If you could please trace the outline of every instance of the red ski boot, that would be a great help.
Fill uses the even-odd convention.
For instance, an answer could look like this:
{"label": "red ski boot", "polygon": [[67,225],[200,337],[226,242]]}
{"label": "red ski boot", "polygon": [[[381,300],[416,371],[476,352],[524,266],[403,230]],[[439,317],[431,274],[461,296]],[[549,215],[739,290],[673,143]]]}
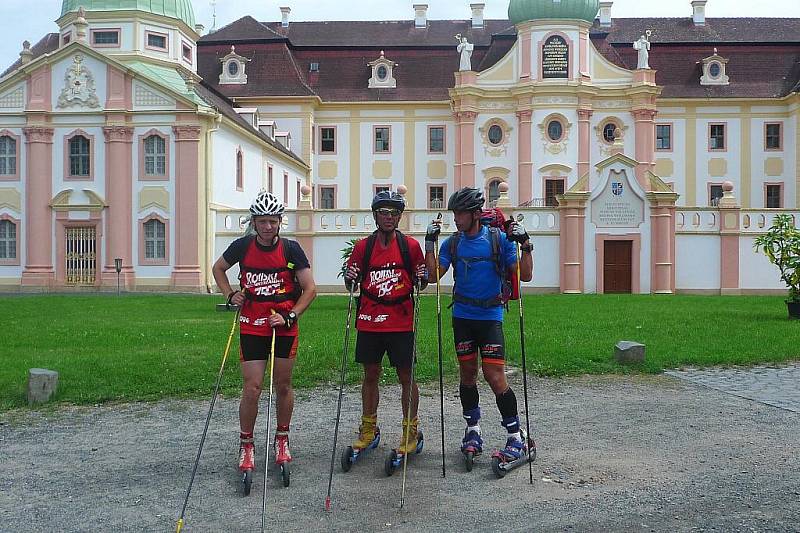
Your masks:
{"label": "red ski boot", "polygon": [[252,482],[252,473],[255,468],[254,445],[252,434],[248,437],[241,437],[240,442],[239,457],[238,464],[239,470],[242,476],[243,491],[244,495],[249,495]]}
{"label": "red ski boot", "polygon": [[289,464],[292,460],[291,454],[289,449],[288,440],[288,429],[280,428],[276,433],[274,444],[275,464],[280,467],[281,475],[284,486],[288,487],[290,483],[290,471]]}

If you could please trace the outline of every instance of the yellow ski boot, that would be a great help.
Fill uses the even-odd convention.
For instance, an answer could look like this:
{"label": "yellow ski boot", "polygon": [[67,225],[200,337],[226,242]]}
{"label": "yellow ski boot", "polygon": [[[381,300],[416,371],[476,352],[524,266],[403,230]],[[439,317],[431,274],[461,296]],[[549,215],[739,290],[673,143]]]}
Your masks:
{"label": "yellow ski boot", "polygon": [[347,472],[358,459],[363,452],[377,447],[380,441],[380,430],[377,425],[377,415],[371,415],[369,416],[362,416],[362,420],[359,429],[359,436],[352,446],[348,446],[343,452],[341,459],[341,463],[343,471]]}

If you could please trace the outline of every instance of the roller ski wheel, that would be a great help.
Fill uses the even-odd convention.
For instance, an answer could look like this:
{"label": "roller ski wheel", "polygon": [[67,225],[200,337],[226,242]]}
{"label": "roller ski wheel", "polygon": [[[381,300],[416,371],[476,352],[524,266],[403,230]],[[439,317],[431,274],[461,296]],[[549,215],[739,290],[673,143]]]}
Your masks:
{"label": "roller ski wheel", "polygon": [[465,467],[467,472],[472,472],[475,460],[482,452],[482,440],[479,433],[468,428],[465,432],[465,436],[461,446],[461,452],[464,458]]}
{"label": "roller ski wheel", "polygon": [[286,462],[279,465],[280,473],[282,481],[284,487],[290,487],[290,478],[291,474],[290,463]]}
{"label": "roller ski wheel", "polygon": [[[392,476],[395,470],[402,466],[403,462],[407,457],[408,454],[404,454],[393,448],[386,460],[385,467],[385,472],[388,477]],[[415,454],[420,454],[424,446],[424,436],[421,430],[417,432],[417,441],[416,446],[413,452]]]}
{"label": "roller ski wheel", "polygon": [[242,479],[241,477],[243,496],[249,496],[251,491],[252,483],[252,470],[247,470],[242,473]]}
{"label": "roller ski wheel", "polygon": [[242,491],[244,496],[248,496],[251,491],[253,472],[255,468],[255,455],[254,446],[251,439],[250,441],[245,441],[240,444],[239,454],[238,469],[241,476]]}
{"label": "roller ski wheel", "polygon": [[503,478],[509,472],[523,465],[534,461],[536,457],[536,448],[535,441],[531,438],[527,438],[527,447],[519,458],[512,458],[502,450],[495,451],[492,455],[492,472],[499,478]]}
{"label": "roller ski wheel", "polygon": [[465,451],[464,454],[465,467],[467,472],[471,472],[473,469],[475,458],[475,453],[472,451]]}
{"label": "roller ski wheel", "polygon": [[375,436],[368,446],[364,448],[358,448],[351,446],[347,446],[343,452],[341,458],[341,467],[344,472],[348,472],[354,464],[358,461],[362,454],[378,447],[380,440],[380,430],[376,430]]}

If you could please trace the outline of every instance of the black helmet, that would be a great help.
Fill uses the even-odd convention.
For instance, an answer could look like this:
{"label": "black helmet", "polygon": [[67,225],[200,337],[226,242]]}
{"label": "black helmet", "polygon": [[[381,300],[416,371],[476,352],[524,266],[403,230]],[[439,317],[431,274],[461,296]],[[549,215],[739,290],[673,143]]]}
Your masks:
{"label": "black helmet", "polygon": [[482,191],[475,188],[464,187],[450,196],[447,207],[448,211],[472,211],[482,209],[485,201]]}
{"label": "black helmet", "polygon": [[371,209],[374,211],[381,207],[385,207],[396,208],[402,212],[405,208],[405,199],[398,193],[393,191],[385,190],[377,193],[372,200]]}

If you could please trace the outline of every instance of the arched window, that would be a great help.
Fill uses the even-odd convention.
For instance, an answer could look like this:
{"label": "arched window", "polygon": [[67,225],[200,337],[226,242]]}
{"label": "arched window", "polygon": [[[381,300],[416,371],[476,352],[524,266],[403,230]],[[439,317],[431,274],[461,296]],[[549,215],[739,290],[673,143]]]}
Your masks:
{"label": "arched window", "polygon": [[236,188],[239,190],[243,190],[243,183],[244,179],[243,174],[243,152],[239,148],[236,153]]}
{"label": "arched window", "polygon": [[0,261],[4,262],[17,260],[17,227],[15,223],[9,220],[0,220]]}
{"label": "arched window", "polygon": [[69,147],[69,160],[70,176],[77,177],[89,177],[91,173],[90,139],[82,135],[76,135],[70,139],[68,143]]}
{"label": "arched window", "polygon": [[17,144],[15,139],[8,135],[0,136],[0,175],[8,176],[17,174]]}
{"label": "arched window", "polygon": [[144,160],[145,174],[148,176],[162,176],[166,175],[166,142],[164,138],[154,134],[149,136],[144,139]]}
{"label": "arched window", "polygon": [[490,205],[495,202],[499,199],[500,195],[499,185],[503,181],[499,179],[493,179],[488,183],[487,190],[487,200]]}
{"label": "arched window", "polygon": [[143,224],[144,228],[144,256],[145,260],[161,260],[166,259],[166,225],[158,219],[151,219]]}

